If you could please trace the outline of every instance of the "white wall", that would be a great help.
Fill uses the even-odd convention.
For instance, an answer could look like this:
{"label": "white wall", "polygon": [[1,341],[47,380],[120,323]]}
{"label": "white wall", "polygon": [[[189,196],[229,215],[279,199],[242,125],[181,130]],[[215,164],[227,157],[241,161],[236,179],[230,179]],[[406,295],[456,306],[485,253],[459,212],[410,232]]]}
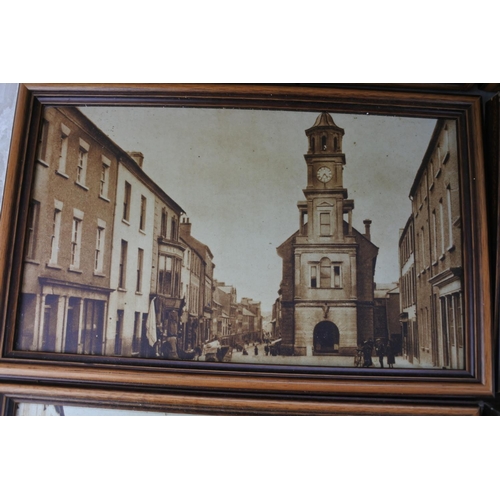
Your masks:
{"label": "white wall", "polygon": [[0,203],[1,203],[3,195],[6,169],[12,132],[13,120],[18,88],[18,83],[0,83]]}

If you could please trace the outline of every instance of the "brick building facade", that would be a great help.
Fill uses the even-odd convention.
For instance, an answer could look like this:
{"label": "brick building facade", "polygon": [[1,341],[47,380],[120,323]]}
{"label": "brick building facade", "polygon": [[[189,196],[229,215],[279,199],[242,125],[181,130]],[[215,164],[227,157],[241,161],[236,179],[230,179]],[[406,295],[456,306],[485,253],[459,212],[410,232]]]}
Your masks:
{"label": "brick building facade", "polygon": [[400,240],[400,262],[402,283],[405,287],[405,293],[402,297],[403,334],[406,338],[405,353],[408,359],[424,366],[434,366],[461,369],[464,365],[462,274],[462,248],[459,173],[459,154],[457,146],[456,122],[452,120],[438,120],[427,150],[413,183],[410,193],[412,214]]}

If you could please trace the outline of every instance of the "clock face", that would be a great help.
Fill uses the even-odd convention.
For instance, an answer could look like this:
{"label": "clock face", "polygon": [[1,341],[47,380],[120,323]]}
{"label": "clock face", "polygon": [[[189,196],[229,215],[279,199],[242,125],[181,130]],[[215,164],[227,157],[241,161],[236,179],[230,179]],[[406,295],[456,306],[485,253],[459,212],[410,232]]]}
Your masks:
{"label": "clock face", "polygon": [[329,167],[324,166],[320,168],[319,168],[317,172],[317,177],[319,181],[325,183],[329,181],[332,177],[332,172]]}

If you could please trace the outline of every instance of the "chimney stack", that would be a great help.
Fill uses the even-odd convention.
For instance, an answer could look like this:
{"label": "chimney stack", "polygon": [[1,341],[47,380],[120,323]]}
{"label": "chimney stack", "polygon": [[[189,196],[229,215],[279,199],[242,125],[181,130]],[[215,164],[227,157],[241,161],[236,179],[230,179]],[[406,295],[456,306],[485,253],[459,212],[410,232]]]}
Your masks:
{"label": "chimney stack", "polygon": [[191,235],[191,226],[190,219],[185,217],[185,218],[182,219],[181,224],[181,228],[184,233],[184,234]]}
{"label": "chimney stack", "polygon": [[363,222],[365,226],[365,236],[370,242],[371,240],[370,227],[372,222],[373,221],[369,219],[365,219]]}
{"label": "chimney stack", "polygon": [[129,154],[134,160],[138,165],[141,168],[143,168],[143,164],[144,156],[141,152],[135,151],[131,152],[129,152]]}

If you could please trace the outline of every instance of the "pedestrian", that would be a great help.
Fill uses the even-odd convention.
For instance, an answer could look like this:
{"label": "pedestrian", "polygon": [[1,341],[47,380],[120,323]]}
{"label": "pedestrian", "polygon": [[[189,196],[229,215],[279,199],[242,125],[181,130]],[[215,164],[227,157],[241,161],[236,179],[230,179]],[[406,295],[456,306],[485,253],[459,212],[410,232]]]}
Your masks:
{"label": "pedestrian", "polygon": [[257,357],[258,353],[258,348],[256,344],[254,347],[254,353]]}
{"label": "pedestrian", "polygon": [[371,357],[373,348],[373,343],[370,341],[365,341],[361,349],[363,354],[363,367],[370,367],[374,364]]}
{"label": "pedestrian", "polygon": [[265,352],[265,355],[268,356],[269,354],[269,347],[267,343],[266,343],[264,348]]}
{"label": "pedestrian", "polygon": [[357,367],[363,366],[363,352],[362,345],[360,344],[358,344],[354,358],[354,365]]}
{"label": "pedestrian", "polygon": [[394,368],[395,360],[395,356],[394,347],[393,343],[389,340],[387,346],[386,352],[387,358],[388,367],[390,368]]}
{"label": "pedestrian", "polygon": [[248,355],[248,353],[246,349],[244,348],[243,347],[242,355]]}
{"label": "pedestrian", "polygon": [[376,346],[376,353],[379,359],[380,367],[384,369],[383,359],[386,354],[386,352],[385,345],[383,341],[379,341]]}

